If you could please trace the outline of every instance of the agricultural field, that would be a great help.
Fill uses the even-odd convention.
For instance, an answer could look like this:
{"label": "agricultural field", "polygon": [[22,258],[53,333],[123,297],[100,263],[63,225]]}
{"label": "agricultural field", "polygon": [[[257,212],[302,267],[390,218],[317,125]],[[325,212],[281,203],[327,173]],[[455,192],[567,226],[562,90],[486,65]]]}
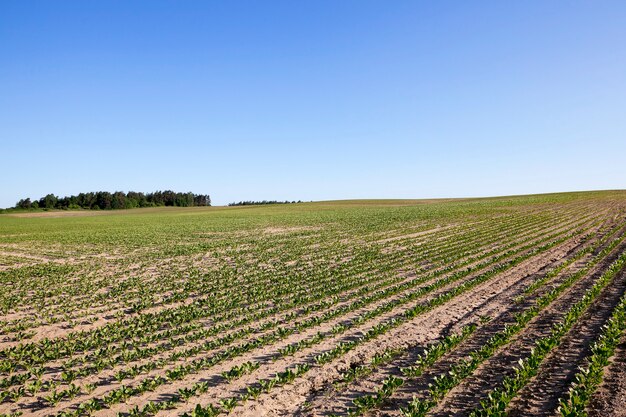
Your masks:
{"label": "agricultural field", "polygon": [[443,200],[344,201],[263,206],[136,209],[104,212],[49,212],[0,215],[0,414],[7,416],[302,416],[626,416],[626,191],[605,191],[481,199]]}

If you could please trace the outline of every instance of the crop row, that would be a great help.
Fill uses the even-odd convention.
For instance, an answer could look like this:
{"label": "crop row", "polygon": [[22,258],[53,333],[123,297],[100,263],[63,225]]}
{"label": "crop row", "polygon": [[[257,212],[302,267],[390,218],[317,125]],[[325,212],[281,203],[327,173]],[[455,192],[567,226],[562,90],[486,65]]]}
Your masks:
{"label": "crop row", "polygon": [[[461,380],[463,376],[467,375],[495,351],[500,346],[504,345],[516,334],[524,328],[527,323],[581,277],[585,275],[591,268],[611,252],[617,245],[623,241],[623,236],[614,240],[592,259],[588,263],[585,268],[570,276],[558,286],[539,299],[534,306],[528,309],[523,313],[516,316],[516,324],[507,327],[502,331],[494,336],[478,351],[474,353],[472,361],[457,365],[449,374],[436,378],[431,394],[431,399],[423,401],[415,399],[403,412],[407,415],[421,415],[433,407],[444,394]],[[417,360],[416,364],[402,370],[406,377],[413,378],[420,376],[427,365],[431,365],[457,345],[446,338],[436,344]],[[370,401],[370,409],[372,405],[372,395],[365,395],[365,400],[355,399],[358,411],[360,401]],[[554,271],[561,271],[562,264],[549,271],[546,275],[554,275]],[[460,341],[459,336],[451,340]],[[586,253],[591,249],[582,249]],[[530,284],[536,289],[536,285]],[[351,410],[352,414],[355,410]]]}

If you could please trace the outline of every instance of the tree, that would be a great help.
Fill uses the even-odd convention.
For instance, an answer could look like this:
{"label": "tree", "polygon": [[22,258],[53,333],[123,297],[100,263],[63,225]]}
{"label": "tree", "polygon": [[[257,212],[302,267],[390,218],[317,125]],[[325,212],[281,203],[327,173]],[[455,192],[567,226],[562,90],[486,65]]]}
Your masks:
{"label": "tree", "polygon": [[138,207],[169,206],[185,207],[200,206],[211,206],[211,200],[209,195],[197,194],[190,192],[183,193],[170,190],[145,193],[130,191],[126,193],[119,191],[112,193],[104,191],[84,193],[62,197],[58,197],[53,194],[49,194],[36,201],[32,202],[29,198],[19,200],[15,207],[24,208],[44,208],[49,209],[53,208],[62,209],[90,209],[95,210],[126,209]]}
{"label": "tree", "polygon": [[58,199],[57,198],[54,194],[49,194],[39,200],[39,207],[47,209],[50,209],[55,208]]}
{"label": "tree", "polygon": [[32,204],[30,198],[25,198],[27,199],[23,199],[19,200],[17,204],[16,203],[16,208],[26,209],[30,209],[32,206]]}
{"label": "tree", "polygon": [[122,209],[126,208],[126,196],[123,192],[119,191],[117,191],[112,195],[111,208],[114,209]]}
{"label": "tree", "polygon": [[102,192],[102,191],[96,193],[96,204],[99,208],[104,210],[111,209],[112,201],[112,194],[109,192]]}
{"label": "tree", "polygon": [[126,196],[128,204],[126,205],[130,205],[132,207],[144,207],[148,206],[148,202],[146,197],[143,193],[139,192],[137,192],[129,191]]}

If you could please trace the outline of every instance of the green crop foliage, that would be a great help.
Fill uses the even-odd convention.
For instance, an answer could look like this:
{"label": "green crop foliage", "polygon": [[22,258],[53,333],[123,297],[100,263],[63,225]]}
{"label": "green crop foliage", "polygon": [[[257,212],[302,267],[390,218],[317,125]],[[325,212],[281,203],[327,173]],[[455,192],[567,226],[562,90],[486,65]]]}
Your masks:
{"label": "green crop foliage", "polygon": [[[626,193],[616,191],[441,201],[355,201],[231,207],[151,208],[104,212],[1,213],[0,219],[0,413],[81,416],[101,413],[149,417],[168,409],[181,415],[208,416],[231,413],[333,367],[328,389],[343,390],[367,377],[378,378],[375,390],[355,397],[344,413],[359,415],[389,402],[410,380],[423,376],[435,363],[499,318],[476,315],[465,322],[459,333],[424,342],[423,352],[411,366],[396,367],[393,375],[377,374],[420,345],[384,344],[393,333],[497,280],[522,265],[569,244],[572,252],[551,263],[549,271],[527,279],[511,304],[517,306],[516,320],[467,361],[435,379],[427,399],[415,404],[411,416],[427,411],[498,347],[503,347],[530,321],[623,243]],[[581,264],[580,272],[566,274],[572,266]]]}

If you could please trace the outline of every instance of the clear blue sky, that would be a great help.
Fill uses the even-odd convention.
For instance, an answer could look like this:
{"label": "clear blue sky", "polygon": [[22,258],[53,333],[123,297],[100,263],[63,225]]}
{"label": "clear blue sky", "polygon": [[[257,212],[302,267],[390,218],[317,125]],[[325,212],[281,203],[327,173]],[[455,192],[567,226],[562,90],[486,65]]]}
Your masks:
{"label": "clear blue sky", "polygon": [[49,192],[62,195],[95,190],[149,191],[167,189],[211,194],[216,205],[244,199],[277,199],[412,198],[477,196],[626,187],[626,1],[495,1],[491,2],[351,1],[29,1],[4,1],[0,3],[0,207],[12,206],[20,197],[39,197]]}

